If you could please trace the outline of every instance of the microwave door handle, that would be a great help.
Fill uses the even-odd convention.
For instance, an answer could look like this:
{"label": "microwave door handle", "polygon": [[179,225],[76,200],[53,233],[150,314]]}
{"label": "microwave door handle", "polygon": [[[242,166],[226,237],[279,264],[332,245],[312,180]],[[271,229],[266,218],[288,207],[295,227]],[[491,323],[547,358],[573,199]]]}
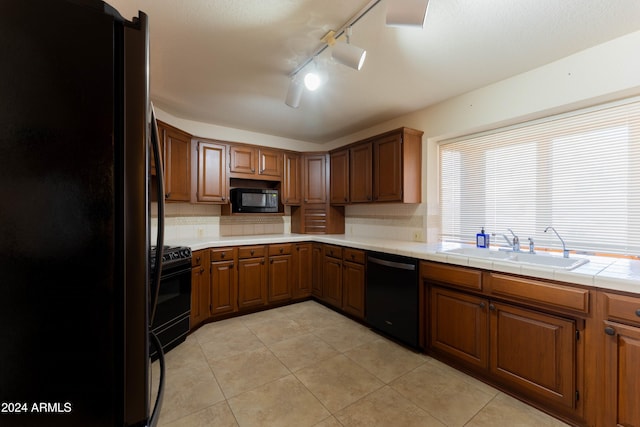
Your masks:
{"label": "microwave door handle", "polygon": [[152,279],[150,290],[151,293],[150,306],[149,326],[153,324],[159,293],[161,275],[164,240],[164,218],[165,212],[163,166],[156,117],[152,102],[151,105],[151,147],[155,162],[157,182],[158,224],[157,228],[155,273]]}

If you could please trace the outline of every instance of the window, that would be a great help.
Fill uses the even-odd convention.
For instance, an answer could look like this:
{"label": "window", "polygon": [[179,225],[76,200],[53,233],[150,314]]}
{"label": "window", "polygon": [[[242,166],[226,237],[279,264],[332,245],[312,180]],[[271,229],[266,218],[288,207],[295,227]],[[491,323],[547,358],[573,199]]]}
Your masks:
{"label": "window", "polygon": [[553,233],[543,233],[546,226],[553,226],[564,239],[568,249],[640,255],[640,100],[634,99],[485,133],[443,142],[440,146],[440,203],[443,241],[473,242],[481,227],[493,235],[493,243],[506,243],[502,237],[510,227],[519,236],[523,247],[530,236],[540,247],[560,247],[560,242]]}

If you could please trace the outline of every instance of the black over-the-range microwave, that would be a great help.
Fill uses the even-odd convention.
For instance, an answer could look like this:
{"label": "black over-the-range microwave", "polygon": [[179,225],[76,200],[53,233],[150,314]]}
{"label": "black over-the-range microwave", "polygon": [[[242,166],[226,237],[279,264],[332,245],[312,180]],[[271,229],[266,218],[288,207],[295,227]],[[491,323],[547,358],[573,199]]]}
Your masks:
{"label": "black over-the-range microwave", "polygon": [[232,212],[243,213],[269,213],[278,212],[278,190],[274,189],[244,188],[233,188],[230,192],[232,208]]}

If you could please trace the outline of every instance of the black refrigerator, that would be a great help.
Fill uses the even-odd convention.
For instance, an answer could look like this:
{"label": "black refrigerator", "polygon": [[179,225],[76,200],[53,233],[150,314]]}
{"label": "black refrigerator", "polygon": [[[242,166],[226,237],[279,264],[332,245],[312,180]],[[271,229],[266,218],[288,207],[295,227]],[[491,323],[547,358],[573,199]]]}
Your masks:
{"label": "black refrigerator", "polygon": [[[1,0],[0,5],[0,233],[0,426],[154,426],[158,414],[151,397],[161,381],[150,383],[149,328],[158,279],[149,269],[150,237],[150,152],[160,152],[149,147],[153,136],[157,136],[149,99],[148,68],[148,22],[144,12],[128,21],[106,3],[93,0]],[[162,238],[162,212],[159,207],[158,238]]]}

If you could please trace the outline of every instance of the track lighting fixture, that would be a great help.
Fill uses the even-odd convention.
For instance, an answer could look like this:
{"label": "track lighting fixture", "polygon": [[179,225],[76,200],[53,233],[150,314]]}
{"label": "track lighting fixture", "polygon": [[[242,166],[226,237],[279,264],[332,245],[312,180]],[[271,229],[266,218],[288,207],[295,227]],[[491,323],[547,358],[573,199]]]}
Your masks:
{"label": "track lighting fixture", "polygon": [[398,27],[405,26],[423,28],[425,23],[429,0],[393,0],[387,2],[386,25]]}
{"label": "track lighting fixture", "polygon": [[293,108],[298,108],[300,103],[304,87],[297,77],[298,76],[294,76],[290,81],[285,102],[287,105]]}
{"label": "track lighting fixture", "polygon": [[332,47],[332,58],[338,62],[359,71],[363,66],[366,56],[366,50],[350,44],[350,39],[352,31],[352,27],[350,26],[345,29],[346,39],[346,43],[337,41],[335,37],[335,32],[331,31],[324,36],[322,40],[323,42],[327,43],[327,45]]}

